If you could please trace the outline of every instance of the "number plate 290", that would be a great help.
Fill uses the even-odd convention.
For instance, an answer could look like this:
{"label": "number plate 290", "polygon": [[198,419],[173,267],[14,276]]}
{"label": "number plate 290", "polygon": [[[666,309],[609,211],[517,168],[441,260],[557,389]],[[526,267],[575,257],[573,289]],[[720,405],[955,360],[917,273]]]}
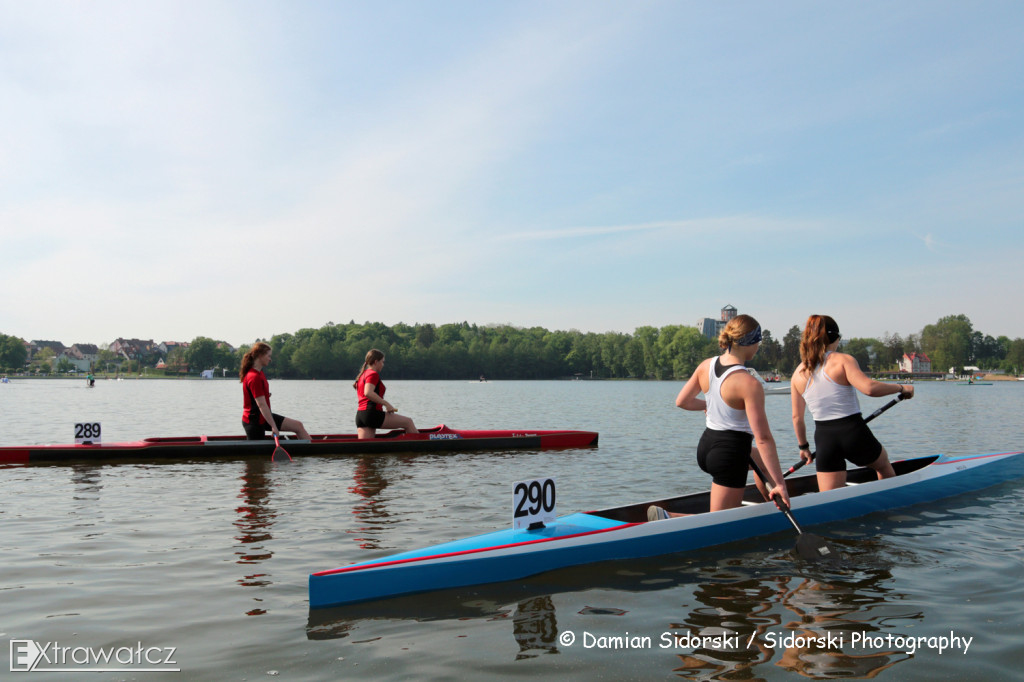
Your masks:
{"label": "number plate 290", "polygon": [[554,521],[556,514],[556,489],[554,477],[517,482],[514,486],[513,501],[513,529],[527,528],[536,522],[547,523]]}

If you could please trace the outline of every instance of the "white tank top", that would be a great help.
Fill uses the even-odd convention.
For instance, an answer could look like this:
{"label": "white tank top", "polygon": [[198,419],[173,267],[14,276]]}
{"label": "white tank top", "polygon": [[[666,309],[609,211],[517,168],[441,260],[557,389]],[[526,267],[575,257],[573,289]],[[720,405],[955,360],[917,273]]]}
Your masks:
{"label": "white tank top", "polygon": [[738,410],[728,405],[722,397],[721,391],[722,382],[732,373],[738,371],[747,371],[744,365],[735,365],[727,369],[720,378],[716,376],[716,368],[720,362],[720,358],[715,358],[709,365],[709,389],[705,397],[707,405],[706,418],[706,424],[707,428],[718,431],[735,431],[753,434],[745,410]]}
{"label": "white tank top", "polygon": [[809,380],[802,395],[815,421],[825,421],[837,419],[861,413],[856,389],[852,386],[845,386],[838,384],[827,375],[824,370],[825,360],[832,352],[827,352],[822,362],[815,370]]}

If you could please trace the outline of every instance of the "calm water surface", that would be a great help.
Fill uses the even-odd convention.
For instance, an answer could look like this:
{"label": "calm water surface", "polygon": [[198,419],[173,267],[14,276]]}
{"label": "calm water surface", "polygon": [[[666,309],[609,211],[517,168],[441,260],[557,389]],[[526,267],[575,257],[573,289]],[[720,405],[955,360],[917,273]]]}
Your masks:
{"label": "calm water surface", "polygon": [[[0,648],[16,638],[71,647],[176,647],[176,662],[187,679],[393,679],[510,678],[552,675],[574,679],[760,679],[866,677],[885,679],[1016,679],[1024,644],[1024,557],[1023,480],[930,504],[814,528],[841,547],[848,560],[840,569],[795,563],[789,556],[791,532],[687,554],[556,571],[527,580],[310,612],[307,602],[308,573],[508,526],[513,481],[543,475],[558,477],[559,514],[705,489],[710,483],[693,461],[703,415],[681,412],[672,404],[681,384],[666,382],[389,382],[388,398],[422,427],[444,423],[457,428],[581,428],[601,432],[599,449],[305,458],[283,467],[258,459],[194,462],[0,467]],[[0,386],[0,444],[70,442],[75,421],[101,421],[106,443],[155,436],[240,433],[241,389],[232,381],[102,381],[88,391],[80,381],[16,381]],[[918,383],[918,397],[891,410],[871,424],[894,458],[936,453],[965,454],[1023,449],[1024,381],[981,387]],[[355,396],[348,382],[271,382],[274,410],[303,420],[311,432],[351,431]],[[872,646],[851,646],[851,637],[935,637],[974,637],[969,649],[907,651],[877,639]],[[798,460],[785,396],[768,396],[768,408],[784,467]],[[738,632],[740,646],[662,648],[673,636],[710,636]],[[167,678],[168,673],[100,673],[90,679]],[[588,648],[584,642],[615,637],[632,648]],[[827,648],[808,639],[844,636],[844,646]],[[866,414],[885,403],[884,399],[861,399]]]}

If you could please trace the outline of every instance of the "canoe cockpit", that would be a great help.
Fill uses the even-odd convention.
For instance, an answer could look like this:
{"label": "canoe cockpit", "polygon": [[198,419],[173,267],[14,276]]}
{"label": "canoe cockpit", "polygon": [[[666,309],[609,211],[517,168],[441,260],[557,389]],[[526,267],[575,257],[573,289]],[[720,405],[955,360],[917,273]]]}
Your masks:
{"label": "canoe cockpit", "polygon": [[[625,523],[647,522],[647,508],[654,503],[672,513],[699,514],[708,512],[710,505],[710,492],[703,492],[678,497],[589,512],[589,514]],[[815,475],[811,474],[787,479],[789,494],[791,498],[807,494],[819,492]],[[939,455],[923,457],[893,462],[893,467],[898,477],[924,468],[937,460]],[[877,480],[877,475],[874,470],[864,467],[847,470],[847,485],[857,485]],[[759,491],[752,484],[747,486],[743,500],[744,504],[756,504],[764,501]]]}

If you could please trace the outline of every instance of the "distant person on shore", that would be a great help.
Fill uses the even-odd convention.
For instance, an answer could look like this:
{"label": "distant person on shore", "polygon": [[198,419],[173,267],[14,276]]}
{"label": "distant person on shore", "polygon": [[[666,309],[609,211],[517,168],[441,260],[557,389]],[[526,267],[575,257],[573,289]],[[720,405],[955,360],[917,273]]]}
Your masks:
{"label": "distant person on shore", "polygon": [[[886,451],[865,423],[859,404],[857,391],[871,397],[897,394],[906,399],[914,397],[914,387],[875,381],[866,376],[853,356],[836,351],[842,338],[838,326],[831,316],[811,315],[807,321],[800,344],[801,363],[794,372],[791,383],[792,418],[801,458],[807,462],[816,459],[818,488],[822,491],[843,487],[846,483],[846,461],[874,469],[879,479],[896,476]],[[815,455],[811,453],[806,433],[805,411],[809,408],[815,424]]]}
{"label": "distant person on shore", "polygon": [[266,432],[270,430],[274,435],[279,435],[281,431],[295,432],[302,440],[310,440],[310,436],[300,421],[284,417],[271,412],[269,383],[262,369],[271,363],[272,350],[269,344],[260,341],[255,343],[243,357],[239,374],[240,380],[243,385],[243,394],[244,406],[242,423],[248,440],[262,440],[267,438]]}
{"label": "distant person on shore", "polygon": [[[746,370],[746,365],[757,352],[762,337],[760,325],[750,315],[738,315],[727,323],[719,337],[719,345],[724,351],[721,355],[704,360],[683,387],[676,400],[676,406],[689,411],[705,411],[706,427],[697,447],[697,461],[701,469],[712,476],[710,507],[712,512],[741,506],[751,457],[772,481],[755,481],[766,500],[778,495],[788,506],[789,500],[777,454],[775,442],[770,430],[764,406],[764,391],[761,383]],[[648,508],[648,520],[656,520],[676,516],[657,506]],[[703,391],[704,399],[696,397]]]}
{"label": "distant person on shore", "polygon": [[358,395],[358,410],[356,416],[356,423],[358,438],[363,439],[375,438],[377,428],[404,429],[407,434],[419,433],[411,418],[397,414],[396,408],[383,397],[386,390],[379,373],[383,369],[385,356],[380,350],[372,349],[366,355],[362,368],[353,385]]}

